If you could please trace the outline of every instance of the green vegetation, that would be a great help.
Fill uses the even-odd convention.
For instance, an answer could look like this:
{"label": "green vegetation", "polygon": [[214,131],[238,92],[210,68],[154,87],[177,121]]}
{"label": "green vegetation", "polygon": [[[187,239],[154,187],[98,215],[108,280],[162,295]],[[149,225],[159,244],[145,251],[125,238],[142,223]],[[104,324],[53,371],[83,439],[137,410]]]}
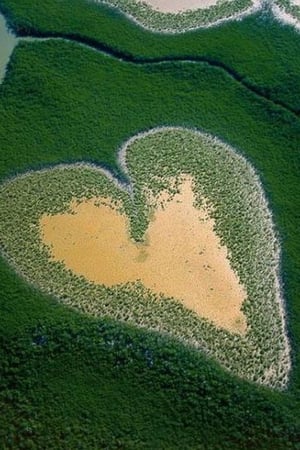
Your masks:
{"label": "green vegetation", "polygon": [[[263,389],[258,389],[226,374],[215,364],[194,351],[184,348],[170,340],[106,320],[90,320],[55,305],[47,298],[47,304],[26,287],[22,300],[29,303],[31,312],[33,299],[43,314],[40,321],[35,322],[26,317],[26,305],[23,309],[26,334],[20,336],[20,330],[13,328],[7,338],[1,337],[0,398],[0,440],[2,448],[17,449],[63,449],[67,448],[92,449],[186,449],[239,450],[243,448],[258,449],[296,449],[299,436],[299,427],[296,417],[296,411],[282,404],[281,396]],[[12,304],[18,309],[19,299],[15,297]]]}
{"label": "green vegetation", "polygon": [[300,6],[293,2],[294,1],[286,0],[276,0],[275,3],[277,5],[283,10],[287,13],[289,14],[296,19],[300,20]]}
{"label": "green vegetation", "polygon": [[221,26],[198,30],[178,35],[166,35],[155,33],[146,34],[142,29],[130,21],[125,19],[123,15],[114,9],[84,0],[45,0],[41,3],[30,0],[0,0],[0,9],[7,17],[11,26],[19,33],[25,35],[56,35],[79,39],[87,43],[114,51],[117,57],[121,56],[140,61],[152,59],[196,58],[218,63],[238,74],[241,79],[267,98],[280,102],[299,113],[300,57],[299,46],[300,36],[290,27],[282,25],[275,21],[268,9],[242,20],[225,23]]}
{"label": "green vegetation", "polygon": [[[299,173],[300,159],[299,155],[300,121],[294,114],[255,95],[223,71],[205,64],[174,63],[137,65],[119,61],[71,43],[47,41],[38,43],[23,42],[14,52],[6,79],[0,88],[0,104],[1,180],[16,174],[62,162],[89,161],[108,166],[115,173],[124,177],[116,163],[115,149],[136,133],[158,126],[167,125],[194,127],[220,137],[248,158],[259,174],[273,212],[283,251],[282,268],[284,294],[288,308],[288,327],[292,344],[293,368],[288,392],[278,393],[236,379],[207,358],[157,334],[136,330],[105,320],[89,319],[28,286],[2,259],[0,266],[1,293],[0,302],[0,403],[0,440],[2,448],[79,448],[264,449],[299,448],[300,328],[299,206],[300,202]],[[178,36],[161,36],[144,32],[111,9],[75,0],[34,2],[30,0],[1,0],[0,8],[25,31],[39,31],[87,36],[136,57],[201,55],[222,61],[263,90],[269,96],[299,110],[299,37],[291,28],[278,26],[268,15],[252,17],[216,28]],[[124,346],[108,351],[106,341],[133,339],[138,350],[122,364],[117,362]],[[156,355],[155,371],[137,357],[141,342]]]}
{"label": "green vegetation", "polygon": [[[124,0],[105,0],[105,3],[119,8],[124,12],[129,15],[145,27],[154,31],[179,32],[185,31],[203,26],[238,15],[250,10],[253,6],[253,0],[218,1],[215,5],[208,8],[185,12],[180,14],[168,13],[162,13],[153,9],[145,3],[140,3],[136,1]],[[93,0],[97,3],[103,3],[98,0]]]}
{"label": "green vegetation", "polygon": [[[229,148],[207,136],[183,129],[159,129],[129,142],[125,156],[129,178],[133,185],[133,197],[119,188],[100,171],[92,167],[81,165],[59,167],[18,177],[0,187],[0,233],[2,247],[18,271],[37,286],[68,304],[94,316],[109,317],[176,336],[181,340],[202,349],[222,363],[228,369],[241,377],[277,388],[284,388],[287,382],[290,363],[282,315],[278,275],[279,255],[270,215],[258,180],[248,163]],[[246,288],[248,296],[243,306],[249,328],[246,336],[234,335],[223,329],[216,329],[211,324],[187,310],[174,299],[167,299],[149,292],[139,283],[130,283],[109,288],[91,283],[84,278],[75,275],[62,264],[49,260],[49,249],[41,244],[39,220],[43,214],[54,214],[68,210],[72,199],[82,200],[97,197],[109,197],[124,204],[122,209],[130,219],[132,238],[142,242],[148,226],[150,214],[153,207],[145,193],[151,191],[156,199],[165,188],[173,195],[177,187],[170,184],[174,176],[178,183],[181,173],[192,175],[194,180],[197,206],[205,196],[213,206],[212,216],[216,219],[216,230],[231,253],[231,264]]]}

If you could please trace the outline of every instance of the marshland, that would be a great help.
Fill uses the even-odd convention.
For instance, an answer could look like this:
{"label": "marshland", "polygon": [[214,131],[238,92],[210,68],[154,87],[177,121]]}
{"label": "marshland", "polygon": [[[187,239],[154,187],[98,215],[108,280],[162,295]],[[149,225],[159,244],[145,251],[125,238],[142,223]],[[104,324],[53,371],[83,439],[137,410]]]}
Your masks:
{"label": "marshland", "polygon": [[[10,186],[1,196],[6,232],[1,237],[1,392],[0,440],[4,447],[74,448],[80,444],[86,448],[202,448],[295,448],[299,439],[298,371],[299,267],[298,261],[299,159],[299,37],[292,27],[280,25],[267,11],[216,27],[172,36],[148,33],[108,6],[78,1],[46,1],[41,4],[3,0],[0,7],[18,34],[76,36],[73,42],[20,40],[11,57],[0,90],[1,189]],[[168,191],[170,196],[181,195],[165,180],[182,179],[182,175],[193,174],[195,181],[194,194],[211,200],[210,216],[215,222],[215,233],[223,239],[231,266],[250,296],[260,292],[248,270],[258,261],[257,282],[265,280],[263,266],[271,273],[277,267],[281,303],[271,294],[265,306],[271,314],[265,315],[244,300],[242,309],[256,334],[247,328],[249,346],[239,346],[244,337],[216,327],[173,299],[158,296],[137,282],[134,297],[131,285],[103,288],[65,269],[64,263],[51,260],[50,248],[35,240],[18,249],[18,261],[27,261],[24,267],[17,266],[3,240],[15,236],[41,236],[39,222],[45,211],[53,217],[71,211],[73,199],[100,198],[117,198],[124,206],[113,210],[130,219],[133,241],[142,243],[152,216],[145,181],[148,174],[155,199],[161,191]],[[219,145],[233,149],[258,180],[271,228],[256,225],[244,211],[231,234],[232,224],[222,218],[234,217],[234,209],[221,185],[215,189],[203,175],[195,176],[200,161],[188,157],[187,147],[180,136],[177,157],[169,158],[163,130],[158,147],[146,131],[162,126],[180,127],[180,133],[200,130],[206,136],[217,136]],[[256,239],[244,240],[244,248],[233,239],[244,232],[242,223],[250,223],[253,231],[275,237],[275,246],[265,247],[267,240],[250,255],[259,255],[243,264],[249,243],[254,246]],[[123,54],[123,61],[78,45],[77,36],[95,41]],[[288,333],[292,365],[287,379],[286,364],[271,366],[270,361],[285,353],[281,338],[283,329]],[[145,131],[145,139],[133,139],[125,169],[118,159],[119,151],[129,139]],[[195,56],[223,63],[225,70],[200,61],[195,63],[172,61],[173,57]],[[273,254],[281,248],[281,259],[266,267],[265,248]],[[26,213],[20,199],[38,197],[42,200],[27,204]],[[230,171],[231,194],[249,192],[234,188],[234,177]],[[228,67],[244,79],[241,83],[227,74]],[[170,59],[156,65],[150,63],[149,58]],[[37,277],[34,284],[25,274],[26,269]],[[87,291],[98,298],[96,302],[88,302]],[[133,313],[132,306],[142,298],[140,308]],[[285,321],[276,313],[283,304]],[[50,285],[44,290],[37,286],[46,280]],[[63,291],[55,292],[64,276]],[[40,262],[31,257],[32,253],[41,255]],[[126,62],[128,55],[140,63]],[[166,152],[157,154],[163,143]],[[84,301],[77,303],[78,291]],[[244,381],[247,377],[259,382]]]}

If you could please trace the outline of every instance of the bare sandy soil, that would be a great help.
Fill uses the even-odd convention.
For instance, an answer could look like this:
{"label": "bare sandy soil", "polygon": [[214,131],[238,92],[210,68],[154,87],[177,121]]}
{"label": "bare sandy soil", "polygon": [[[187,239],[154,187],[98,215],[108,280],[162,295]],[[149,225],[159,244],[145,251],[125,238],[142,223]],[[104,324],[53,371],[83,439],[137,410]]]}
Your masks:
{"label": "bare sandy soil", "polygon": [[214,220],[209,217],[208,210],[204,207],[200,210],[194,207],[194,195],[192,189],[192,180],[188,178],[182,181],[180,193],[175,195],[172,199],[162,196],[163,200],[156,210],[147,230],[144,243],[137,244],[129,237],[129,220],[111,205],[108,199],[92,199],[78,204],[74,201],[71,206],[71,213],[51,215],[43,215],[40,220],[41,234],[44,243],[50,247],[52,259],[63,261],[69,269],[93,282],[107,286],[140,280],[148,288],[157,293],[162,293],[168,297],[173,297],[198,314],[220,327],[242,334],[246,331],[246,320],[240,309],[246,294],[237,276],[231,268],[226,247],[222,246],[214,230]]}
{"label": "bare sandy soil", "polygon": [[177,13],[189,10],[204,9],[216,4],[218,0],[137,0],[141,3],[145,3],[152,7],[152,8],[161,12],[168,13]]}

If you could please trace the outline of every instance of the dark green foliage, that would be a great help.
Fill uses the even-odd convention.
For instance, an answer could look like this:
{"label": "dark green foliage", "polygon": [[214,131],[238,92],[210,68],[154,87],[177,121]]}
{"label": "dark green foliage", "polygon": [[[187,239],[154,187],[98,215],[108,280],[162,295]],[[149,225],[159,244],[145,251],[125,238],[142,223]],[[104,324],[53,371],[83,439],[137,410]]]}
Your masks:
{"label": "dark green foliage", "polygon": [[232,70],[242,79],[264,95],[288,106],[299,113],[300,109],[299,89],[300,81],[300,36],[291,27],[282,25],[276,22],[267,8],[258,14],[244,18],[242,21],[227,22],[221,26],[198,30],[178,35],[164,35],[156,33],[147,33],[147,39],[142,28],[125,19],[118,10],[83,0],[45,0],[41,3],[30,0],[0,0],[0,8],[9,19],[10,23],[18,33],[26,35],[59,35],[79,39],[85,42],[112,50],[130,58],[148,59],[163,58],[204,58],[223,65]]}
{"label": "dark green foliage", "polygon": [[159,448],[182,449],[235,449],[246,448],[283,449],[294,448],[299,437],[297,421],[290,410],[280,402],[280,396],[238,381],[223,373],[213,362],[209,362],[195,352],[186,349],[171,341],[107,321],[93,321],[68,314],[61,308],[62,320],[45,320],[8,339],[1,336],[1,389],[0,400],[1,410],[7,413],[0,418],[0,442],[6,442],[7,448],[61,448],[154,449]]}
{"label": "dark green foliage", "polygon": [[[2,262],[0,269],[1,290],[0,301],[0,404],[0,448],[32,448],[219,449],[281,449],[296,448],[299,441],[299,402],[300,370],[299,366],[300,320],[299,210],[300,120],[284,109],[258,97],[219,69],[214,69],[205,64],[173,64],[139,66],[120,62],[73,44],[47,41],[39,43],[22,43],[14,53],[6,79],[0,89],[0,118],[1,178],[58,162],[91,161],[106,165],[119,174],[114,152],[125,140],[138,132],[155,126],[172,125],[196,127],[219,136],[246,155],[260,174],[271,205],[283,248],[282,268],[294,362],[290,388],[286,393],[278,394],[238,380],[221,371],[215,363],[166,339],[106,322],[92,321],[78,315],[29,287]],[[1,0],[0,5],[22,28],[89,35],[111,46],[139,56],[206,55],[223,61],[295,109],[299,108],[299,37],[290,28],[280,27],[264,16],[175,37],[146,34],[107,8],[97,8],[80,0],[35,2],[27,0]],[[118,351],[108,351],[104,333],[120,342],[123,338],[135,341],[132,353],[124,355],[124,345],[119,343]],[[140,342],[157,356],[157,364],[150,368]],[[101,334],[96,331],[101,324]]]}

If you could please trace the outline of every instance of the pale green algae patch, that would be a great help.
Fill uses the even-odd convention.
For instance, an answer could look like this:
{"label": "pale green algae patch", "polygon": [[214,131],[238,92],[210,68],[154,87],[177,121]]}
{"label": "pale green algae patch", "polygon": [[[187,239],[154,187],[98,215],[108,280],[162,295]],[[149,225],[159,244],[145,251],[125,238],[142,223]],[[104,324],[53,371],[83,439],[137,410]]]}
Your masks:
{"label": "pale green algae patch", "polygon": [[[228,370],[244,378],[279,389],[286,387],[290,366],[289,349],[285,331],[283,302],[280,291],[279,276],[279,248],[270,213],[257,175],[246,160],[220,141],[202,133],[181,128],[161,128],[132,138],[121,149],[119,155],[120,161],[130,180],[130,184],[126,186],[119,185],[108,173],[96,167],[82,164],[56,167],[42,171],[32,172],[7,181],[0,188],[0,233],[2,250],[17,270],[28,280],[46,292],[55,296],[66,304],[95,316],[108,316],[153,330],[173,335],[186,343],[197,347],[214,357]],[[153,198],[159,199],[161,191],[168,191],[171,198],[178,192],[182,175],[190,175],[194,181],[195,206],[200,208],[204,198],[211,203],[211,215],[215,221],[215,230],[223,245],[228,248],[231,266],[248,292],[241,309],[247,320],[247,331],[245,335],[233,334],[201,318],[172,298],[167,299],[144,288],[141,283],[129,283],[108,288],[102,285],[92,283],[66,269],[64,264],[50,260],[48,247],[42,244],[40,232],[40,219],[43,214],[56,214],[68,211],[73,200],[81,201],[97,197],[112,198],[117,208],[129,218],[131,235],[136,241],[142,242],[153,212],[153,201],[149,201],[149,189]]]}

